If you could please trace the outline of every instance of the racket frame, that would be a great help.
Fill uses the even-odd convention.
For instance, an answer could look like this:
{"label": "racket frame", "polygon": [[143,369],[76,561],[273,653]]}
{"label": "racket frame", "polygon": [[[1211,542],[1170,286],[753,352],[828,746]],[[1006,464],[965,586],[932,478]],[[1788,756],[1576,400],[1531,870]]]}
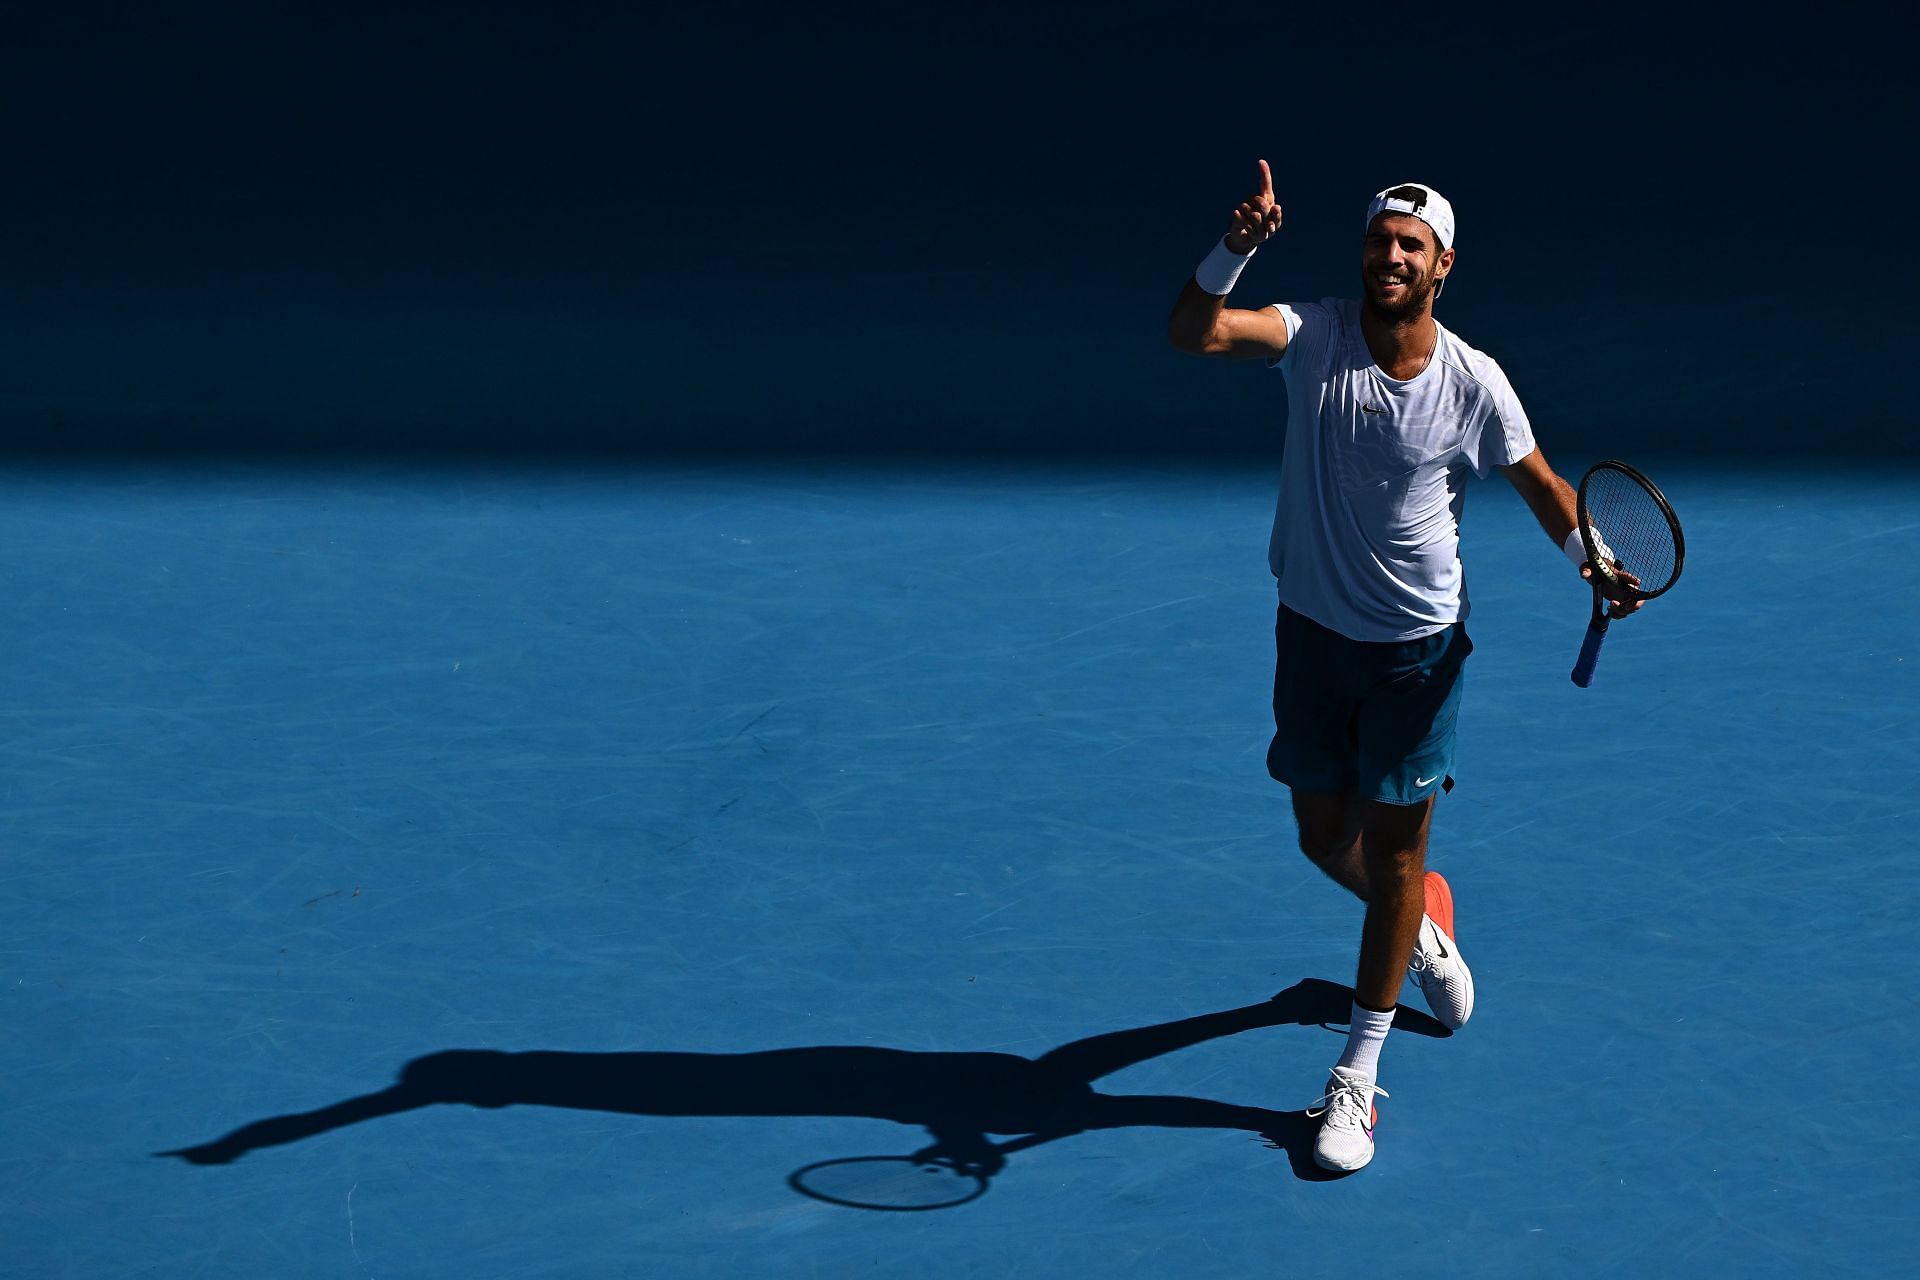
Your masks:
{"label": "racket frame", "polygon": [[[1621,594],[1611,597],[1622,602],[1654,599],[1668,591],[1680,578],[1685,563],[1685,540],[1680,524],[1671,505],[1657,485],[1638,469],[1620,460],[1608,459],[1594,464],[1583,476],[1576,492],[1576,523],[1589,564],[1593,567],[1596,577],[1604,577],[1608,586]],[[1674,568],[1666,583],[1655,590],[1649,591],[1623,583],[1600,555],[1587,505],[1588,484],[1595,474],[1608,469],[1623,474],[1650,494],[1667,525],[1674,543]]]}

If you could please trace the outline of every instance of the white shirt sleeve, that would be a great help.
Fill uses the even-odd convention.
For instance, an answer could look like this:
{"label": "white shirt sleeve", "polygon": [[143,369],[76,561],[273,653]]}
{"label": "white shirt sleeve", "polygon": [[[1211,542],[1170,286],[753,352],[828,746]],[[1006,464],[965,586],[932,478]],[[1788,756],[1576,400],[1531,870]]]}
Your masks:
{"label": "white shirt sleeve", "polygon": [[1265,362],[1268,368],[1287,370],[1302,363],[1294,357],[1304,341],[1310,343],[1322,335],[1329,322],[1325,308],[1316,304],[1297,304],[1275,303],[1269,305],[1280,314],[1287,327],[1288,337],[1287,349],[1279,359]]}
{"label": "white shirt sleeve", "polygon": [[1481,425],[1467,452],[1467,459],[1477,476],[1484,478],[1493,467],[1511,465],[1532,453],[1536,446],[1529,420],[1503,371],[1490,359],[1475,372],[1490,398],[1490,412]]}

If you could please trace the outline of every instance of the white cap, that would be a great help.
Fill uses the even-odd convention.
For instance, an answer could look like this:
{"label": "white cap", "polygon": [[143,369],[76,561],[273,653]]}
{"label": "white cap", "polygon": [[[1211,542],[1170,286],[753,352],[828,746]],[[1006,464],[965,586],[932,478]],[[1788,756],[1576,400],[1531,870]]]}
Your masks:
{"label": "white cap", "polygon": [[1390,187],[1374,195],[1367,209],[1366,225],[1370,226],[1374,218],[1382,212],[1410,214],[1426,222],[1434,231],[1439,247],[1442,251],[1454,247],[1455,219],[1451,204],[1434,189],[1424,184],[1409,183]]}

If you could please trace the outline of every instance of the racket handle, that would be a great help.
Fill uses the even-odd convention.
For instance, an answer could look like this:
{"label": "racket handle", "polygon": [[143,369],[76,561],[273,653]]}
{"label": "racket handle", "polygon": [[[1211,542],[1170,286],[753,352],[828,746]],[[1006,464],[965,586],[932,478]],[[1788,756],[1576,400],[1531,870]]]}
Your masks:
{"label": "racket handle", "polygon": [[1581,688],[1586,688],[1590,685],[1602,644],[1607,633],[1607,627],[1590,623],[1571,674],[1572,683]]}

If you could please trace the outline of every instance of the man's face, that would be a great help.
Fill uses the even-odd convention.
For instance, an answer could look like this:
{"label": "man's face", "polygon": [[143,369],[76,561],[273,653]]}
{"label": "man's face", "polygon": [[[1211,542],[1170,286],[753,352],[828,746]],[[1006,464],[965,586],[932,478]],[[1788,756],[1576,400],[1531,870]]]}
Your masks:
{"label": "man's face", "polygon": [[1406,213],[1381,213],[1374,218],[1367,229],[1363,249],[1363,291],[1370,308],[1383,319],[1395,320],[1418,315],[1429,303],[1440,280],[1450,271],[1454,258],[1454,250],[1439,251],[1434,231],[1424,220]]}

